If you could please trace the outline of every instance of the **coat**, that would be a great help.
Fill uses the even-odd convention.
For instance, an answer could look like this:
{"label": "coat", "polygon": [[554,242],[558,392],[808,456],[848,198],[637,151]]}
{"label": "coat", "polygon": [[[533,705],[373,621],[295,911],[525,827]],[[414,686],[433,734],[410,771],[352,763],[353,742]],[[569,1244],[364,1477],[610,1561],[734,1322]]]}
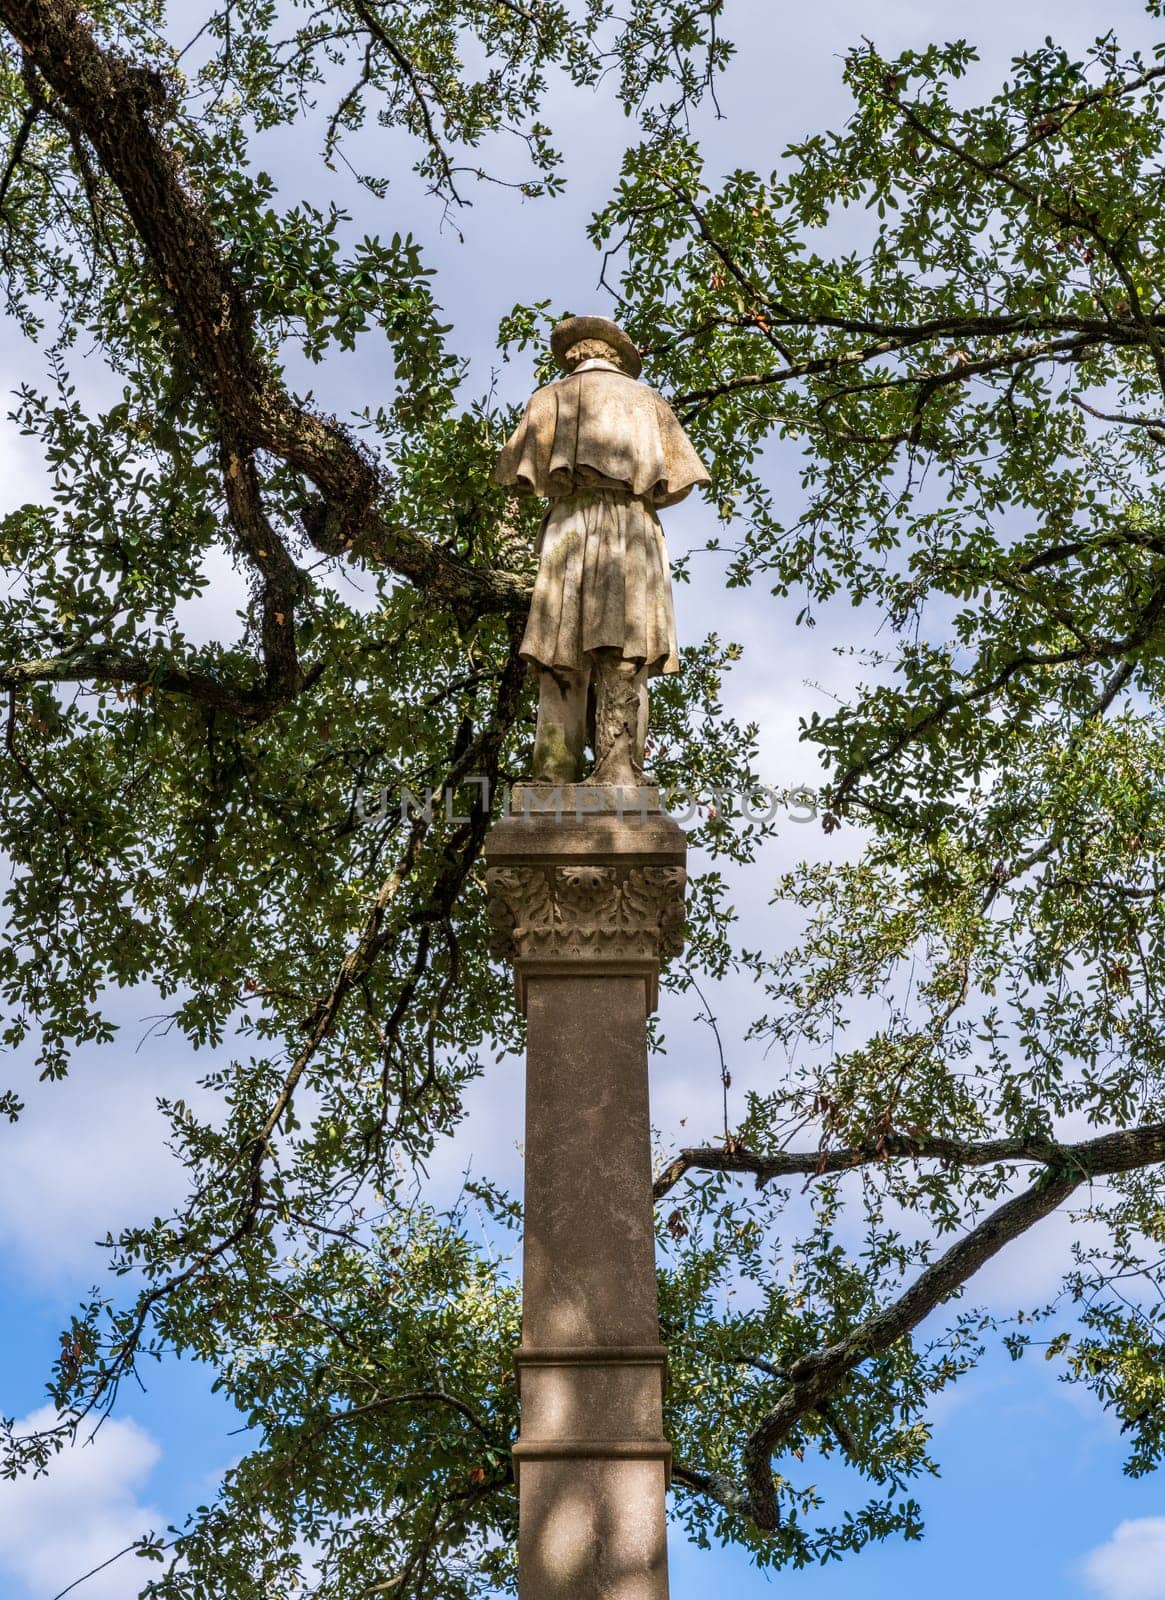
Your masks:
{"label": "coat", "polygon": [[496,482],[551,501],[538,538],[539,567],[521,654],[535,667],[579,670],[599,650],[613,650],[657,673],[679,669],[670,574],[658,509],[681,501],[695,485],[710,482],[708,474],[671,409],[658,393],[603,360],[591,360],[531,396],[521,422],[501,452],[495,472]]}

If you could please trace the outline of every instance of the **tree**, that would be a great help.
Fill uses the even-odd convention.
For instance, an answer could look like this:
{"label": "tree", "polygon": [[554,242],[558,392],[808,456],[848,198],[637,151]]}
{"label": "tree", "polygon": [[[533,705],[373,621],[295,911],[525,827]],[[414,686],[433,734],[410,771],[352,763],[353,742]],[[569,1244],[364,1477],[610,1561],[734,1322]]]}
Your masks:
{"label": "tree", "polygon": [[[611,74],[634,131],[619,189],[592,229],[616,305],[715,471],[712,503],[733,540],[729,581],[766,587],[807,626],[834,595],[882,610],[898,635],[852,704],[804,728],[828,769],[826,827],[862,829],[857,860],[794,872],[777,892],[804,908],[806,936],[784,955],[735,948],[732,909],[715,866],[694,888],[690,951],[670,982],[751,969],[764,997],[751,1033],[789,1067],[733,1131],[681,1152],[657,1179],[678,1510],[696,1537],[742,1540],[762,1563],[804,1563],[920,1526],[908,1481],[928,1468],[926,1400],[976,1361],[992,1324],[951,1303],[983,1262],[1058,1206],[1073,1205],[1082,1227],[1061,1295],[1001,1329],[1017,1357],[1035,1339],[1128,1424],[1135,1472],[1160,1455],[1162,1175],[1160,650],[1165,541],[1154,471],[1165,436],[1161,89],[1165,71],[1102,38],[1082,62],[1045,43],[987,103],[961,98],[972,51],[961,44],[886,60],[867,42],[847,59],[854,119],[789,151],[778,173],[706,178],[690,121],[727,58],[720,2],[629,6],[429,0],[408,8],[342,0],[280,10],[265,0],[232,0],[176,51],[164,6],[0,0],[0,220],[7,305],[48,374],[20,389],[16,420],[41,446],[53,492],[3,516],[3,552],[15,584],[0,616],[0,681],[6,693],[3,843],[15,865],[2,970],[6,1045],[38,1050],[45,1075],[63,1076],[76,1045],[112,1037],[101,996],[113,985],[153,984],[190,1044],[252,1051],[204,1079],[205,1101],[165,1107],[191,1183],[182,1209],[108,1241],[115,1286],[78,1310],[53,1373],[58,1429],[4,1442],[7,1474],[42,1466],[154,1354],[201,1358],[251,1425],[248,1455],[172,1540],[149,1543],[158,1596],[279,1593],[312,1549],[316,1593],[473,1596],[512,1580],[515,1279],[469,1239],[462,1215],[418,1200],[415,1175],[491,1054],[521,1042],[487,944],[477,863],[489,810],[446,818],[443,797],[521,774],[532,727],[517,646],[530,583],[528,514],[489,483],[509,413],[469,401],[417,240],[350,235],[347,216],[281,197],[248,157],[257,129],[316,125],[324,162],[357,161],[365,125],[401,130],[441,211],[484,178],[478,148],[507,129],[525,146],[527,193],[552,198],[562,179],[542,108],[552,71],[587,93]],[[657,700],[662,780],[747,795],[756,733],[722,716],[718,689],[733,648],[709,638]],[[324,416],[288,373],[383,334],[395,359],[392,405]],[[188,619],[215,549],[227,549],[250,585],[238,636],[194,644]],[[877,1489],[866,1505],[821,1517],[797,1462],[838,1449]],[[804,452],[804,513],[781,525],[762,454],[777,439]],[[765,830],[720,809],[697,829],[713,853],[747,863]],[[386,775],[438,804],[364,820],[360,792]],[[501,337],[520,350],[545,328],[550,305],[516,308]],[[111,406],[84,400],[89,345],[122,393]],[[512,1226],[515,1203],[483,1179],[465,1194]],[[356,168],[373,216],[390,214],[385,171]],[[843,1210],[866,1227],[860,1252],[838,1245]],[[338,577],[354,566],[370,593],[354,604]]]}

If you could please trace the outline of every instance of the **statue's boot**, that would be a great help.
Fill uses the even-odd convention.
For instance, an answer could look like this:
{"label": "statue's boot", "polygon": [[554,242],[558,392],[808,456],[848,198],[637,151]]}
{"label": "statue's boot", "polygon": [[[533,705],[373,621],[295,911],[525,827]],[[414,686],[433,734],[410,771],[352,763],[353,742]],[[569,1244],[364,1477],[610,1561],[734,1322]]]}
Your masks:
{"label": "statue's boot", "polygon": [[654,782],[654,774],[645,771],[645,751],[649,719],[649,697],[646,671],[640,677],[638,694],[639,698],[634,755],[634,764],[640,772],[642,779],[648,782]]}
{"label": "statue's boot", "polygon": [[571,671],[539,668],[539,703],[532,771],[533,782],[551,784],[574,783],[581,778],[586,735],[589,670]]}
{"label": "statue's boot", "polygon": [[645,667],[640,663],[605,652],[598,657],[595,728],[595,765],[591,780],[597,784],[624,787],[639,786],[643,781],[643,747],[646,731]]}

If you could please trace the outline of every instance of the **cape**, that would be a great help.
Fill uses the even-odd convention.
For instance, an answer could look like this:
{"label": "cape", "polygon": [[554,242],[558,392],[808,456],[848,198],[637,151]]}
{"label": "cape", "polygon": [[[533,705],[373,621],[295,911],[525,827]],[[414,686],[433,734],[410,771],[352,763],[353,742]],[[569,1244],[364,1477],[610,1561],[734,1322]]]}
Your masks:
{"label": "cape", "polygon": [[622,489],[661,508],[682,500],[695,485],[709,483],[711,478],[667,402],[650,387],[628,376],[609,362],[595,360],[582,363],[573,373],[536,391],[527,404],[523,418],[501,452],[494,474],[495,481],[523,492],[557,499],[595,488]]}

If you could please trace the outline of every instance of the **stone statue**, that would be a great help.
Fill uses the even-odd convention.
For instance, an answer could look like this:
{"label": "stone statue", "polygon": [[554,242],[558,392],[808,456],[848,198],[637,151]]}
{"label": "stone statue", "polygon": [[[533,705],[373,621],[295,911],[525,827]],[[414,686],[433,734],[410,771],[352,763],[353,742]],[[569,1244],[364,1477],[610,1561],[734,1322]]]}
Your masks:
{"label": "stone statue", "polygon": [[568,376],[536,391],[498,461],[494,479],[523,493],[550,498],[537,541],[538,573],[521,651],[540,687],[532,777],[536,783],[570,783],[580,781],[588,732],[595,752],[592,783],[631,786],[643,782],[648,676],[679,670],[670,574],[658,509],[678,502],[710,477],[669,406],[654,390],[637,381],[643,365],[638,350],[621,328],[602,317],[573,317],[552,330],[551,351]]}

